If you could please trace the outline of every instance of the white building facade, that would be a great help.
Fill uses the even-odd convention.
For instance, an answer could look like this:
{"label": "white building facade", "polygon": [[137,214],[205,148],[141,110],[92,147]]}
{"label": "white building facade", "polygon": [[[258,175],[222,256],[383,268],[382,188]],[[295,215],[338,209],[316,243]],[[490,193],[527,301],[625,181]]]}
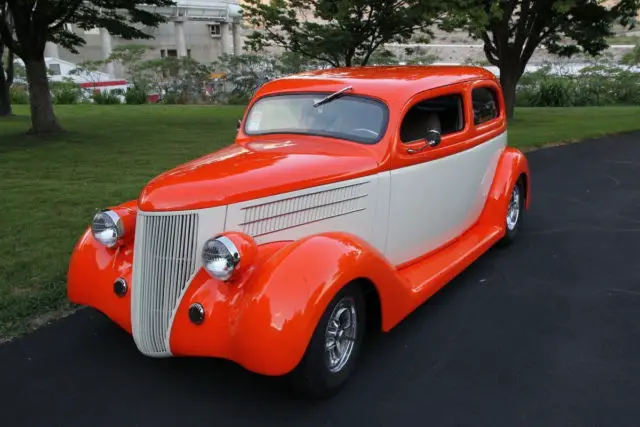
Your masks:
{"label": "white building facade", "polygon": [[[230,0],[177,0],[174,7],[149,7],[149,10],[161,14],[168,19],[157,27],[144,27],[142,31],[154,37],[148,40],[142,39],[128,40],[112,35],[103,27],[85,31],[72,25],[69,29],[85,39],[86,45],[78,48],[80,54],[75,54],[59,46],[48,43],[45,50],[45,57],[56,58],[66,61],[77,63],[87,60],[101,60],[109,57],[114,47],[119,45],[134,44],[150,46],[145,59],[159,58],[167,56],[182,57],[189,56],[198,62],[209,63],[215,61],[222,53],[237,54],[241,53],[243,48],[244,31],[242,27],[241,8],[238,1]],[[108,64],[103,71],[115,78],[124,78],[124,70],[113,64]]]}

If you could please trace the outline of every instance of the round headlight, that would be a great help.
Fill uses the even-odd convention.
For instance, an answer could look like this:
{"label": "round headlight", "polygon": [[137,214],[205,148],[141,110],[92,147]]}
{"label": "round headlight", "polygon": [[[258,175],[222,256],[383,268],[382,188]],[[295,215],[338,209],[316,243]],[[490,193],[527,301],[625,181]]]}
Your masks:
{"label": "round headlight", "polygon": [[230,239],[224,236],[211,239],[205,242],[203,249],[202,256],[204,267],[213,277],[223,281],[229,280],[240,261],[240,254],[238,249]]}
{"label": "round headlight", "polygon": [[94,217],[91,226],[92,233],[95,239],[105,246],[111,248],[115,246],[120,238],[122,238],[124,234],[124,227],[121,218],[114,212],[110,210],[105,210],[97,213]]}

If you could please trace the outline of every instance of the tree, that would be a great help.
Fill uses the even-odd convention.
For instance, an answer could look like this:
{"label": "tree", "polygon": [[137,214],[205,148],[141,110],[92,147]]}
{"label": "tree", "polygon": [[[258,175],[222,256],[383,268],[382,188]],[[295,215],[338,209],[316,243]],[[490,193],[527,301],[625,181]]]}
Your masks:
{"label": "tree", "polygon": [[[95,28],[105,28],[112,34],[127,39],[148,39],[153,37],[136,28],[136,25],[155,26],[164,21],[163,17],[151,11],[153,6],[169,6],[175,3],[171,0],[0,0],[0,35],[7,47],[24,61],[27,74],[31,110],[32,132],[38,134],[53,133],[63,131],[54,113],[44,57],[45,43],[49,41],[56,43],[74,53],[78,53],[77,47],[86,44],[83,38],[69,30],[66,24],[73,24],[84,30]],[[13,32],[8,25],[8,16],[13,18]],[[150,7],[141,9],[142,4]]]}
{"label": "tree", "polygon": [[486,57],[490,64],[498,67],[500,71],[500,81],[503,88],[508,118],[513,117],[517,84],[536,48],[543,45],[550,53],[566,57],[581,53],[594,56],[608,48],[606,38],[612,35],[613,25],[617,22],[632,29],[640,4],[640,0],[619,0],[615,6],[607,9],[602,0],[450,0],[451,13],[441,22],[441,28],[450,31],[457,29],[465,29],[473,38],[482,40]]}
{"label": "tree", "polygon": [[279,47],[310,59],[328,63],[335,67],[367,64],[372,54],[384,43],[406,41],[417,31],[421,30],[429,34],[428,29],[443,6],[438,1],[402,0],[273,0],[269,3],[264,3],[260,0],[246,0],[243,4],[243,18],[256,29],[248,35],[246,45],[250,50],[259,51],[268,47]]}
{"label": "tree", "polygon": [[5,67],[4,63],[5,59],[5,46],[0,36],[0,117],[12,116],[11,99],[10,88],[13,82],[14,74],[14,55],[10,50],[6,56],[6,75],[5,72]]}
{"label": "tree", "polygon": [[[13,83],[14,73],[14,55],[12,51],[6,48],[6,44],[3,40],[2,34],[0,34],[0,117],[12,116],[11,99],[10,88]],[[5,17],[7,28],[10,29],[11,25],[10,15]],[[5,51],[7,52],[6,59],[5,58]],[[6,75],[5,72],[5,66],[6,68]]]}

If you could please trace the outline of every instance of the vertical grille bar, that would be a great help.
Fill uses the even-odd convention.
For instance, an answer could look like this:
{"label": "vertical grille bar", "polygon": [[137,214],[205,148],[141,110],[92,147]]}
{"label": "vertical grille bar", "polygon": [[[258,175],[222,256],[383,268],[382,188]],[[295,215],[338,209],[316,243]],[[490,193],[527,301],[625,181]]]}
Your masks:
{"label": "vertical grille bar", "polygon": [[172,315],[187,281],[195,271],[198,228],[198,215],[194,213],[182,214],[150,215],[139,211],[137,221],[134,253],[132,295],[132,323],[134,339],[141,352],[151,356],[167,356],[171,354],[167,339]]}

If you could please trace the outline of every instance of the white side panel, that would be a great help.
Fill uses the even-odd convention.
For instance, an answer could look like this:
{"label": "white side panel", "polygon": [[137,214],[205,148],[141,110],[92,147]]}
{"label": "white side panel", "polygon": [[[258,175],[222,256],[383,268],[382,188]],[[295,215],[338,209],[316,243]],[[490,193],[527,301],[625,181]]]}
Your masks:
{"label": "white side panel", "polygon": [[436,249],[463,233],[479,218],[492,182],[500,155],[507,142],[507,134],[503,133],[497,137],[470,149],[454,155],[396,170],[391,171],[391,192],[388,235],[385,253],[390,262],[396,265],[409,261]]}
{"label": "white side panel", "polygon": [[225,231],[241,231],[253,237],[258,244],[284,240],[296,240],[306,236],[326,232],[341,231],[356,234],[382,251],[386,233],[384,229],[385,219],[377,216],[377,212],[381,199],[386,203],[388,199],[388,174],[380,174],[277,195],[235,204],[228,207]]}

